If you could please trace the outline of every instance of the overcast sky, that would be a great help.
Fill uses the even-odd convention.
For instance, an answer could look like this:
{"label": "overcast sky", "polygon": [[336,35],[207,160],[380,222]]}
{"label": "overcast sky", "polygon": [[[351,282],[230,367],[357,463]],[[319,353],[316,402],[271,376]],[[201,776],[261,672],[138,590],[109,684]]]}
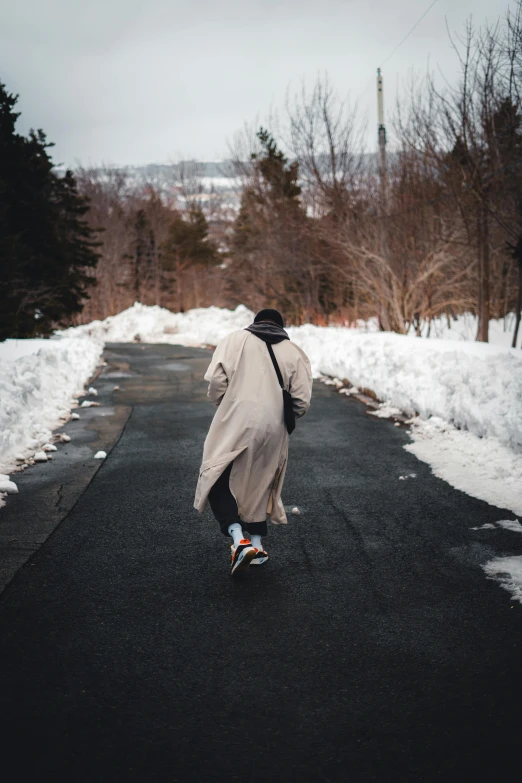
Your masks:
{"label": "overcast sky", "polygon": [[[141,164],[191,158],[214,161],[227,156],[227,140],[245,123],[267,114],[271,106],[282,106],[288,83],[298,86],[303,76],[311,85],[318,72],[328,72],[337,91],[359,99],[367,110],[371,129],[376,124],[375,72],[428,7],[431,0],[143,0],[9,0],[4,0],[0,13],[0,78],[11,92],[20,93],[20,132],[40,126],[56,144],[52,158],[65,164]],[[384,66],[386,106],[392,107],[396,83],[406,77],[410,67],[425,72],[428,61],[440,65],[451,80],[457,71],[445,28],[460,32],[471,13],[477,24],[494,20],[515,3],[508,0],[438,0],[417,28]]]}

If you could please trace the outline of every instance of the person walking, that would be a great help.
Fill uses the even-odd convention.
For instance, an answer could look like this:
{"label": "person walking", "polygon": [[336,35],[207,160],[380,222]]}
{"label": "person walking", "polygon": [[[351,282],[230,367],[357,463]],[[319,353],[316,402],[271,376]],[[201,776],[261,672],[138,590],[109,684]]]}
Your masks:
{"label": "person walking", "polygon": [[218,344],[204,378],[209,382],[208,396],[218,406],[205,441],[194,506],[202,514],[208,501],[223,534],[232,538],[232,555],[231,576],[246,571],[250,565],[262,565],[269,559],[261,540],[267,533],[267,520],[276,525],[288,524],[281,496],[288,456],[288,435],[295,425],[293,420],[304,415],[310,406],[312,379],[310,362],[304,351],[291,341],[285,329],[282,315],[275,309],[263,309],[255,316],[253,324],[244,329],[231,333]]}

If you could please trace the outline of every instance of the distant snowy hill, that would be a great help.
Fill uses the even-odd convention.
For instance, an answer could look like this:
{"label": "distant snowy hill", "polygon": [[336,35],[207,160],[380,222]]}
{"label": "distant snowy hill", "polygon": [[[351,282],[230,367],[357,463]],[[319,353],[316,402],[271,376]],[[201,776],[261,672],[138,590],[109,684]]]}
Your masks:
{"label": "distant snowy hill", "polygon": [[[211,161],[186,160],[175,163],[152,163],[145,165],[117,165],[94,169],[102,174],[104,168],[115,169],[125,174],[131,184],[144,186],[152,184],[166,193],[174,193],[183,199],[188,192],[191,198],[204,202],[214,195],[224,197],[230,206],[237,210],[239,203],[242,180],[237,175],[234,164],[231,160]],[[377,157],[373,152],[363,155],[363,165],[370,171],[377,172]],[[394,153],[389,153],[388,160],[391,165],[395,157]],[[324,163],[325,171],[329,170],[330,162],[325,158]]]}

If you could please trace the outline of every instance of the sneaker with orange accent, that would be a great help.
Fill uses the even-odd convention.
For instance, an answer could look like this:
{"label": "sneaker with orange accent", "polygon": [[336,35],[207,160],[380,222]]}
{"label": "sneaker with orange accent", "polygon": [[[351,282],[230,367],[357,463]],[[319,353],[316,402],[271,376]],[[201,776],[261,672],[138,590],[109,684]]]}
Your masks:
{"label": "sneaker with orange accent", "polygon": [[231,546],[232,559],[230,575],[233,576],[240,572],[246,571],[255,556],[257,551],[248,539],[242,539],[237,547]]}
{"label": "sneaker with orange accent", "polygon": [[262,550],[256,549],[256,553],[251,562],[251,565],[261,565],[267,562],[269,557],[266,551]]}

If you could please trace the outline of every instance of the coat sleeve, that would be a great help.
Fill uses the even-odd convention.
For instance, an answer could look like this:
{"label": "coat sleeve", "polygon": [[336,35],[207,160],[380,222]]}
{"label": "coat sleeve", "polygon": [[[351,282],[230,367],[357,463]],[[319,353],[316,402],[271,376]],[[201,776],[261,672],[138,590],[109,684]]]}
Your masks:
{"label": "coat sleeve", "polygon": [[292,396],[294,413],[297,419],[302,416],[309,410],[312,391],[312,374],[310,362],[304,351],[297,346],[298,352],[298,356],[294,371],[291,377],[289,390]]}
{"label": "coat sleeve", "polygon": [[225,359],[227,337],[219,343],[214,352],[212,360],[204,376],[205,380],[209,382],[207,395],[218,407],[228,387],[228,378],[223,363]]}

